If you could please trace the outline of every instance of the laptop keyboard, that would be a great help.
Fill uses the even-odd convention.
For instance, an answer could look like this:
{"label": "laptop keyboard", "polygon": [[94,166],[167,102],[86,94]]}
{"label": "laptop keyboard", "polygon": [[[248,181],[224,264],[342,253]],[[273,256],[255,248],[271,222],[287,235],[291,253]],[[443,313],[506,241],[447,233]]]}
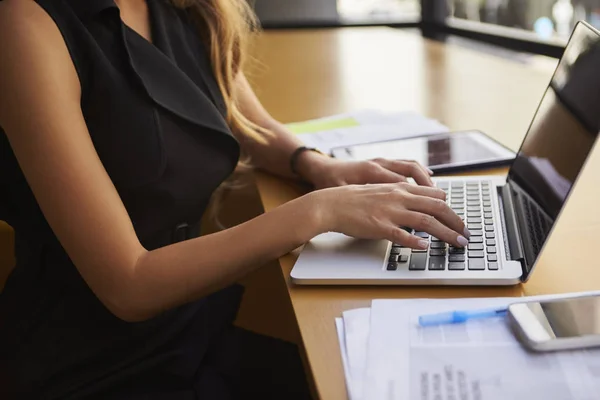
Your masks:
{"label": "laptop keyboard", "polygon": [[420,237],[429,240],[429,248],[425,250],[408,249],[398,244],[392,244],[386,270],[392,271],[402,268],[411,271],[423,271],[427,270],[438,271],[448,270],[455,271],[478,270],[499,270],[498,256],[498,248],[491,196],[492,187],[490,181],[453,181],[449,182],[439,181],[436,186],[446,192],[447,202],[451,207],[465,222],[471,234],[467,248],[458,248],[443,242],[425,232],[416,232],[410,228],[406,230]]}

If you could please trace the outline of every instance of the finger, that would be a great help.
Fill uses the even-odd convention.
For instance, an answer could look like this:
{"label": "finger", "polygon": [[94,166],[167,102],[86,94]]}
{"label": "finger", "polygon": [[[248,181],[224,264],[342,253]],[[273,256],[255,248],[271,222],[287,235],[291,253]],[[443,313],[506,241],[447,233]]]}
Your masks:
{"label": "finger", "polygon": [[376,163],[368,163],[369,167],[366,168],[364,177],[363,182],[368,183],[398,183],[407,181],[406,177],[398,174],[391,170],[387,169]]}
{"label": "finger", "polygon": [[457,233],[467,238],[470,238],[470,233],[466,227],[462,218],[453,211],[443,199],[423,196],[410,196],[406,198],[405,206],[410,210],[433,216],[440,222]]}
{"label": "finger", "polygon": [[428,186],[433,187],[434,185],[431,179],[429,171],[424,168],[421,164],[413,161],[404,161],[394,160],[378,159],[374,161],[383,167],[398,174],[412,177],[418,185]]}
{"label": "finger", "polygon": [[436,237],[445,242],[458,247],[466,247],[468,244],[468,240],[461,234],[443,224],[432,216],[424,213],[416,212],[403,212],[399,219],[405,224],[415,229],[429,233],[431,235]]}
{"label": "finger", "polygon": [[393,242],[409,248],[415,249],[419,249],[423,250],[428,248],[428,240],[418,237],[409,233],[405,230],[393,225],[391,227],[391,233],[387,239]]}
{"label": "finger", "polygon": [[408,184],[405,188],[409,193],[420,196],[425,196],[437,199],[446,200],[446,194],[443,190],[436,187],[420,186],[412,185],[408,186]]}

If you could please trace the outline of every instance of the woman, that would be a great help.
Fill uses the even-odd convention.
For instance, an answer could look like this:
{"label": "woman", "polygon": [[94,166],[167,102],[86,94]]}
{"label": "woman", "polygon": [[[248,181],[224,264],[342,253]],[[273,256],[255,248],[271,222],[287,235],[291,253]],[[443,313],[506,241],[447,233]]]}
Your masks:
{"label": "woman", "polygon": [[[224,399],[253,397],[290,399],[307,397],[298,368],[286,345],[231,328],[241,294],[233,283],[256,265],[283,255],[322,232],[335,231],[363,238],[385,238],[418,249],[427,245],[398,226],[409,226],[424,230],[454,245],[465,246],[468,234],[460,218],[445,205],[443,191],[433,188],[428,171],[415,163],[397,161],[339,162],[302,147],[300,142],[262,108],[241,71],[244,39],[252,20],[244,0],[7,0],[0,2],[0,123],[5,133],[0,135],[0,217],[15,227],[18,264],[8,280],[0,301],[0,359],[5,379],[0,389],[15,397],[43,399],[108,398]],[[198,238],[198,223],[210,198],[237,166],[242,148],[255,166],[283,176],[307,180],[319,189],[241,225]],[[401,183],[412,176],[420,186]]]}

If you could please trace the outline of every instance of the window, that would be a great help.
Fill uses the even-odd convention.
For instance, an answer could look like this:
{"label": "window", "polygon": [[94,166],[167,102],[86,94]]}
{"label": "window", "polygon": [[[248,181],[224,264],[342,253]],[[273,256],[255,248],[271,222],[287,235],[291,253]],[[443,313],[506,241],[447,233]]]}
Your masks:
{"label": "window", "polygon": [[449,0],[450,11],[450,18],[457,20],[466,20],[498,25],[530,31],[540,40],[555,40],[566,42],[576,22],[580,20],[585,20],[600,29],[600,0]]}
{"label": "window", "polygon": [[366,23],[367,22],[376,23],[385,22],[418,21],[420,18],[420,0],[337,0],[337,8],[340,21],[349,23],[360,22]]}

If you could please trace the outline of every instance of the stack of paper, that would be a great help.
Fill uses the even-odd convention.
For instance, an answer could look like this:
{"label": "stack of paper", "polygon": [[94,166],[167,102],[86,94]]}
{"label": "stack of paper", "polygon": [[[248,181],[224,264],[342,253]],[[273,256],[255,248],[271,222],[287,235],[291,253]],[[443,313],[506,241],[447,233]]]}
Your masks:
{"label": "stack of paper", "polygon": [[[461,309],[476,309],[492,307],[504,307],[513,302],[519,301],[554,298],[575,295],[570,294],[561,296],[546,296],[523,298],[434,299],[402,300],[373,300],[371,307],[348,311],[335,321],[337,328],[348,393],[351,400],[367,399],[372,400],[463,400],[535,400],[598,399],[600,391],[600,350],[584,350],[549,353],[530,353],[517,342],[503,317],[475,320],[460,324],[420,327],[417,322],[420,315]],[[592,294],[588,292],[576,295]]]}
{"label": "stack of paper", "polygon": [[362,110],[350,113],[338,115],[310,121],[288,124],[289,128],[309,147],[315,147],[326,153],[330,153],[331,148],[396,139],[443,132],[447,132],[448,128],[437,121],[412,112],[385,113],[380,111],[370,110]]}

